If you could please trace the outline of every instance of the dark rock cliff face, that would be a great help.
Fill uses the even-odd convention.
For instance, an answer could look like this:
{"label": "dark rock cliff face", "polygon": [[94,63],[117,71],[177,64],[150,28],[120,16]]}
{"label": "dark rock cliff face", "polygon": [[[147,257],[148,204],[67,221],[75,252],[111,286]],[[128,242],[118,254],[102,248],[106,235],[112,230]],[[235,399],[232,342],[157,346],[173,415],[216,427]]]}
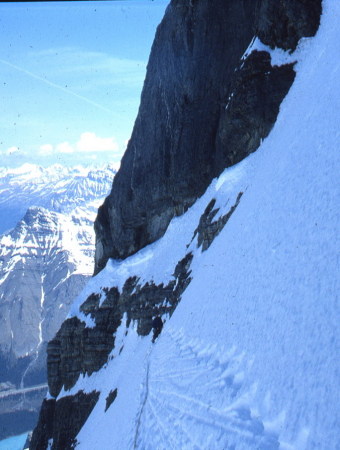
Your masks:
{"label": "dark rock cliff face", "polygon": [[299,40],[303,37],[309,37],[314,36],[318,28],[320,22],[321,8],[321,0],[261,0],[259,4],[257,22],[257,33],[262,42],[270,46],[271,48],[278,47],[288,50],[295,50]]}
{"label": "dark rock cliff face", "polygon": [[258,36],[267,45],[294,51],[301,36],[313,36],[318,28],[321,10],[321,0],[198,0],[194,1],[172,0],[156,35],[150,58],[139,111],[132,136],[122,162],[121,168],[114,180],[111,194],[100,209],[95,225],[96,235],[96,273],[102,269],[110,257],[122,259],[162,236],[172,218],[183,213],[205,190],[213,178],[219,175],[225,168],[238,162],[257,149],[262,139],[267,136],[276,120],[280,103],[287,93],[294,79],[293,65],[272,67],[268,52],[255,52],[242,64],[241,58],[254,36]]}
{"label": "dark rock cliff face", "polygon": [[61,449],[66,450],[75,448],[77,443],[75,439],[81,428],[87,419],[97,402],[99,397],[99,392],[94,391],[90,393],[85,393],[81,391],[76,394],[77,395],[64,397],[57,401],[53,400],[44,400],[41,409],[38,425],[33,434],[30,444],[30,448],[39,449],[46,449],[48,446],[48,441],[53,438],[53,449]]}
{"label": "dark rock cliff face", "polygon": [[[158,29],[150,59],[139,111],[132,137],[123,159],[121,168],[114,180],[112,192],[99,211],[95,227],[97,235],[96,272],[100,271],[110,257],[125,258],[163,235],[172,217],[182,214],[205,190],[213,178],[257,149],[262,139],[267,136],[276,120],[280,104],[295,78],[294,65],[272,66],[269,52],[255,50],[247,58],[241,59],[254,36],[258,36],[269,46],[293,50],[301,37],[313,35],[318,27],[321,9],[321,0],[239,0],[172,0],[164,19]],[[171,316],[190,281],[192,254],[188,253],[174,268],[174,279],[167,285],[155,285],[152,281],[142,285],[137,277],[128,278],[121,292],[115,287],[104,288],[101,295],[91,294],[80,308],[81,312],[92,319],[95,326],[91,328],[76,317],[66,320],[48,347],[48,378],[50,394],[57,397],[63,386],[66,390],[74,386],[80,374],[92,374],[105,364],[115,344],[115,332],[122,323],[127,329],[131,321],[137,322],[137,332],[141,335],[148,335],[152,329],[152,321],[155,316]],[[81,394],[44,401],[38,425],[34,432],[30,449],[46,448],[49,439],[53,439],[52,448],[72,448],[77,434],[99,398],[95,392],[85,397]],[[242,199],[241,191],[225,215],[217,216],[214,199],[209,203],[198,224],[193,239],[197,237],[197,244],[205,251],[227,222]],[[106,408],[116,399],[117,391],[113,390],[111,397],[107,399]],[[73,410],[74,417],[67,413]]]}

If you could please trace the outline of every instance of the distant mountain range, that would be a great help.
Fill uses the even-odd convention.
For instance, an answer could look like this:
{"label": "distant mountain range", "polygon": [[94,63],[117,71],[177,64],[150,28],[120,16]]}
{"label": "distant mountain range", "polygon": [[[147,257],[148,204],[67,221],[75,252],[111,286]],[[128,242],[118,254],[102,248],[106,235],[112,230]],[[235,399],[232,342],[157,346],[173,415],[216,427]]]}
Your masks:
{"label": "distant mountain range", "polygon": [[[68,313],[70,302],[78,295],[93,272],[94,260],[94,238],[93,223],[99,206],[110,189],[115,172],[114,167],[98,168],[68,168],[60,166],[53,166],[45,169],[34,165],[26,164],[20,168],[12,170],[0,169],[0,206],[1,230],[10,229],[0,236],[0,384],[0,391],[6,388],[24,388],[46,383],[46,343],[53,337]],[[3,411],[10,409],[5,404]]]}
{"label": "distant mountain range", "polygon": [[114,165],[99,168],[78,166],[74,167],[67,167],[60,165],[54,165],[46,168],[27,163],[18,168],[12,169],[0,168],[0,234],[14,227],[23,217],[29,207],[34,206],[43,207],[52,211],[62,213],[68,213],[78,206],[86,206],[94,200],[105,197],[110,189],[116,169]]}

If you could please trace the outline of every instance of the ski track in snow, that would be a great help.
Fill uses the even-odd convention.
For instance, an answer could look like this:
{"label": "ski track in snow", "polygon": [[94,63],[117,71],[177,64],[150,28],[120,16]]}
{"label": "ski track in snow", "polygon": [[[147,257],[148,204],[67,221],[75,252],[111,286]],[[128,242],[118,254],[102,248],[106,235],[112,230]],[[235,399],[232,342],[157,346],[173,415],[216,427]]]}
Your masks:
{"label": "ski track in snow", "polygon": [[268,449],[276,449],[280,447],[279,436],[273,432],[266,430],[261,418],[253,415],[251,411],[251,401],[256,387],[243,392],[241,365],[245,355],[236,354],[235,348],[228,353],[215,345],[208,346],[202,342],[188,341],[182,331],[178,332],[168,328],[167,333],[162,336],[170,350],[167,354],[160,354],[155,351],[146,366],[145,380],[143,387],[141,407],[137,421],[134,448],[149,450],[158,449],[247,449],[251,448]]}

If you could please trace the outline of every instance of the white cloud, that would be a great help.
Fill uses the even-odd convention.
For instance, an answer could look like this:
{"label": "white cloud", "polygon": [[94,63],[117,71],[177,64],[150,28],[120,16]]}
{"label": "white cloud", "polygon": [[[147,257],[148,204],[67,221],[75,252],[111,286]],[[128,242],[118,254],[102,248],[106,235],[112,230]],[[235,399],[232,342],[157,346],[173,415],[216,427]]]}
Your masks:
{"label": "white cloud", "polygon": [[68,142],[62,142],[56,146],[56,151],[57,153],[70,154],[75,152],[74,147]]}
{"label": "white cloud", "polygon": [[92,132],[85,132],[81,134],[80,139],[76,145],[76,150],[79,152],[119,152],[119,147],[114,137],[103,138],[98,136]]}
{"label": "white cloud", "polygon": [[[85,132],[80,135],[79,140],[75,144],[65,141],[54,146],[50,144],[45,144],[40,146],[38,153],[41,156],[47,156],[59,154],[85,153],[88,155],[92,154],[93,155],[99,152],[111,152],[119,155],[119,145],[114,137],[108,137],[106,138],[98,136],[92,132]],[[95,156],[92,157],[95,159]]]}
{"label": "white cloud", "polygon": [[41,146],[40,145],[39,151],[39,155],[46,156],[48,156],[52,154],[53,152],[53,146],[50,144],[45,144]]}

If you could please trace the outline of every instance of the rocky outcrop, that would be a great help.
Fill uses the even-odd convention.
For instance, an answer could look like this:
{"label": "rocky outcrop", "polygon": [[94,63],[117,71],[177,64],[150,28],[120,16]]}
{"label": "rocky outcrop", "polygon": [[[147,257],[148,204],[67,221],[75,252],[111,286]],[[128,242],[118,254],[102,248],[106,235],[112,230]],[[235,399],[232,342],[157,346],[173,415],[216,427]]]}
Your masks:
{"label": "rocky outcrop", "polygon": [[48,378],[49,390],[52,396],[57,397],[63,386],[66,391],[74,386],[81,373],[90,375],[101,368],[107,361],[115,342],[115,333],[125,317],[127,330],[131,321],[136,321],[138,334],[143,335],[149,334],[152,328],[152,321],[155,316],[167,315],[171,316],[181,298],[182,293],[190,282],[190,273],[189,269],[193,254],[189,254],[177,264],[174,273],[174,279],[167,285],[156,285],[151,282],[141,285],[136,277],[127,279],[121,292],[115,287],[103,289],[104,298],[96,294],[91,294],[79,309],[94,321],[95,327],[87,327],[84,322],[75,317],[65,320],[54,339],[49,342],[47,352]]}
{"label": "rocky outcrop", "polygon": [[194,233],[193,240],[197,235],[197,246],[202,247],[202,251],[205,251],[209,248],[213,241],[224,227],[237,207],[244,192],[240,192],[237,198],[235,203],[226,214],[220,216],[217,220],[213,220],[219,211],[219,208],[214,208],[216,202],[213,198],[206,208],[200,219],[199,224]]}
{"label": "rocky outcrop", "polygon": [[117,396],[117,389],[113,389],[115,390],[111,390],[109,394],[106,399],[106,400],[105,413],[111,405],[113,403]]}
{"label": "rocky outcrop", "polygon": [[314,36],[319,26],[321,11],[321,0],[261,0],[259,6],[257,24],[257,34],[260,38],[262,42],[268,45],[272,48],[279,47],[285,50],[295,50],[299,40],[303,37],[309,37]]}
{"label": "rocky outcrop", "polygon": [[29,448],[36,450],[48,448],[49,441],[51,444],[51,449],[63,449],[68,450],[76,447],[76,437],[84,423],[90,414],[97,402],[99,397],[99,393],[95,391],[88,393],[81,391],[76,394],[77,395],[64,397],[57,401],[53,400],[44,400],[41,410],[38,425],[34,431],[31,440]]}
{"label": "rocky outcrop", "polygon": [[213,178],[219,175],[223,169],[238,162],[257,149],[262,139],[267,136],[276,120],[280,104],[293,82],[295,73],[292,64],[272,67],[269,52],[253,52],[244,62],[241,58],[255,35],[269,46],[293,51],[301,37],[314,35],[319,25],[322,0],[256,0],[208,0],[192,1],[172,0],[157,31],[150,58],[139,111],[133,133],[119,171],[114,180],[111,194],[99,210],[95,225],[96,235],[96,273],[102,269],[110,257],[121,259],[127,257],[163,235],[172,217],[182,214],[205,190]]}

